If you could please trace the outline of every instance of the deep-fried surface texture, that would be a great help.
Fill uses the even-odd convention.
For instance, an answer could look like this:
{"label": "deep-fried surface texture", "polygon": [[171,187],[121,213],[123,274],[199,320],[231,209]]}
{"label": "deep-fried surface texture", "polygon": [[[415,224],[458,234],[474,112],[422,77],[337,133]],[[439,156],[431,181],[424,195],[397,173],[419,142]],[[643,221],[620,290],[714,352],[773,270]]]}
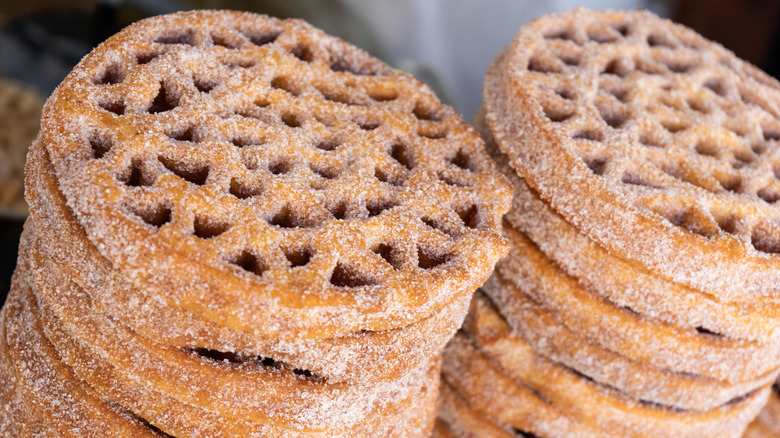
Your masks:
{"label": "deep-fried surface texture", "polygon": [[38,143],[47,149],[61,191],[95,247],[136,287],[154,292],[164,303],[173,303],[207,320],[235,329],[271,337],[321,338],[362,330],[385,330],[404,326],[430,315],[477,288],[508,247],[496,231],[512,193],[504,178],[495,171],[478,135],[450,108],[442,105],[425,85],[407,75],[393,70],[358,49],[297,20],[284,21],[246,13],[201,11],[150,18],[128,27],[88,54],[50,97],[45,108]]}
{"label": "deep-fried surface texture", "polygon": [[[41,257],[59,261],[45,272],[54,275],[60,271],[80,287],[98,309],[142,336],[163,344],[179,347],[239,353],[244,356],[260,356],[286,363],[292,367],[311,371],[333,382],[345,381],[360,382],[394,380],[439,352],[460,324],[468,306],[469,296],[460,297],[440,311],[409,326],[380,332],[364,332],[344,334],[334,338],[283,340],[270,339],[223,327],[184,310],[166,305],[144,291],[135,288],[102,257],[75,220],[56,184],[44,150],[36,145],[31,148],[27,166],[28,184],[26,188],[28,197],[34,203],[36,236],[58,236],[47,241]],[[54,294],[55,290],[43,286],[39,291],[44,295]],[[387,360],[388,356],[402,360]]]}
{"label": "deep-fried surface texture", "polygon": [[546,201],[584,233],[618,257],[634,261],[664,278],[705,291],[723,302],[776,294],[780,280],[780,230],[776,220],[780,215],[780,182],[776,174],[780,128],[780,86],[774,79],[688,29],[642,11],[592,11],[579,9],[544,17],[524,26],[489,68],[484,86],[487,120],[501,150],[511,158],[511,164]]}
{"label": "deep-fried surface texture", "polygon": [[691,329],[685,329],[650,318],[625,307],[620,307],[585,288],[574,278],[563,272],[541,253],[529,239],[507,225],[504,230],[513,246],[510,256],[500,262],[492,280],[502,282],[504,301],[521,292],[547,309],[573,331],[605,348],[642,363],[680,373],[711,377],[728,382],[747,381],[776,374],[780,360],[777,346],[756,341],[736,340]]}
{"label": "deep-fried surface texture", "polygon": [[[498,311],[481,294],[473,302],[469,316],[464,324],[464,331],[471,335],[483,350],[495,356],[513,357],[515,349],[525,349],[527,344],[538,354],[576,372],[589,379],[622,392],[627,396],[639,401],[687,410],[701,411],[716,408],[770,383],[775,373],[744,382],[727,382],[704,376],[675,372],[620,355],[574,332],[550,312],[527,295],[494,275],[483,287],[483,292],[499,306],[501,318],[507,325],[499,324],[501,330],[496,329],[496,317],[491,315]],[[485,319],[493,322],[491,330],[486,329]]]}

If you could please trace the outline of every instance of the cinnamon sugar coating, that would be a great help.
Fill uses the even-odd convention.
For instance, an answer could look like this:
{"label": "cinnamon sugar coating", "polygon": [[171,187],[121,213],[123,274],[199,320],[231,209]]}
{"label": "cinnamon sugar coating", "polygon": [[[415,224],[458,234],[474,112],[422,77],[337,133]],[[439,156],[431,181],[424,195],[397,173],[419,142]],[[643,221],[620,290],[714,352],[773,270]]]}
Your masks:
{"label": "cinnamon sugar coating", "polygon": [[422,83],[304,22],[229,11],[197,11],[150,18],[129,26],[86,56],[45,103],[39,137],[32,143],[26,167],[25,196],[30,206],[11,298],[3,313],[0,383],[0,432],[10,436],[128,436],[193,437],[361,436],[429,437],[437,415],[441,350],[463,320],[472,294],[510,247],[497,228],[511,201],[511,186],[495,168],[479,135]]}
{"label": "cinnamon sugar coating", "polygon": [[51,96],[45,108],[38,143],[47,149],[59,187],[76,217],[100,252],[138,288],[153,291],[159,299],[227,327],[267,337],[324,338],[346,332],[393,329],[428,316],[478,287],[508,247],[497,232],[498,220],[508,207],[511,188],[494,169],[478,135],[452,109],[441,104],[426,86],[407,75],[393,70],[367,54],[298,20],[283,21],[251,14],[198,11],[148,19],[127,28],[87,55]]}
{"label": "cinnamon sugar coating", "polygon": [[641,11],[592,11],[578,9],[533,21],[524,27],[489,67],[484,87],[487,120],[501,150],[510,157],[512,167],[561,215],[617,257],[631,261],[668,280],[706,292],[721,301],[745,300],[777,294],[780,277],[780,230],[775,223],[780,215],[780,182],[776,173],[780,124],[780,84],[720,46],[683,27]]}

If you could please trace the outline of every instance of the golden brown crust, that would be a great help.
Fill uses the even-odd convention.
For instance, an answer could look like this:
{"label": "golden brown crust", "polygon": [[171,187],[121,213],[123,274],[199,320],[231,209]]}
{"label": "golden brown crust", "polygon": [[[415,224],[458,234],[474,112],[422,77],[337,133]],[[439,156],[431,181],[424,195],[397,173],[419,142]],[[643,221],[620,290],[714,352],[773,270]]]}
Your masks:
{"label": "golden brown crust", "polygon": [[746,300],[776,294],[780,280],[780,256],[776,255],[780,234],[774,222],[778,216],[778,181],[772,169],[776,162],[780,88],[777,82],[714,43],[705,40],[692,31],[642,11],[592,11],[579,9],[538,19],[524,27],[488,70],[484,88],[487,120],[501,150],[510,156],[512,166],[565,218],[617,257],[631,261],[666,279],[704,291],[722,301]]}
{"label": "golden brown crust", "polygon": [[488,151],[495,159],[499,169],[510,181],[514,188],[514,195],[512,208],[505,217],[513,226],[527,235],[542,252],[570,275],[577,277],[581,283],[618,305],[678,326],[721,334],[732,338],[777,343],[780,332],[777,319],[778,303],[773,298],[728,303],[720,302],[711,295],[661,278],[637,265],[616,256],[578,230],[574,225],[568,222],[535,192],[508,164],[508,157],[499,151],[481,113],[475,120],[475,126],[485,138]]}
{"label": "golden brown crust", "polygon": [[385,330],[403,326],[430,315],[477,287],[508,248],[495,229],[509,202],[510,187],[494,169],[477,134],[450,108],[442,105],[424,85],[407,75],[391,69],[365,53],[302,22],[226,11],[198,11],[148,19],[128,27],[86,56],[47,101],[38,143],[49,152],[58,183],[77,219],[101,253],[138,288],[153,291],[163,300],[226,327],[268,337],[322,338],[363,330]]}

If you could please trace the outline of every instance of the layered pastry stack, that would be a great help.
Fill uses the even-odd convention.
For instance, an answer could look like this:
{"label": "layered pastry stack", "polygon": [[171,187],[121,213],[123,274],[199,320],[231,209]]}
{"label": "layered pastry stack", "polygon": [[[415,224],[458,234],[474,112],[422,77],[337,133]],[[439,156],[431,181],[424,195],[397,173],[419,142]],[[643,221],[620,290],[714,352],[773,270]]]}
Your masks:
{"label": "layered pastry stack", "polygon": [[478,134],[419,81],[393,70],[358,49],[297,20],[284,21],[250,14],[212,11],[176,14],[144,20],[120,32],[86,56],[46,102],[40,133],[27,157],[26,194],[31,212],[20,246],[20,261],[2,317],[0,384],[0,432],[3,436],[220,437],[367,436],[428,436],[435,418],[441,349],[463,320],[471,295],[509,248],[498,227],[511,201],[511,187],[494,167]]}
{"label": "layered pastry stack", "polygon": [[765,403],[778,372],[780,324],[780,187],[780,83],[692,31],[645,12],[595,12],[577,9],[529,22],[488,68],[484,89],[484,108],[476,121],[515,190],[513,205],[502,226],[513,247],[476,299],[463,329],[444,352],[440,436],[639,437],[739,437]]}

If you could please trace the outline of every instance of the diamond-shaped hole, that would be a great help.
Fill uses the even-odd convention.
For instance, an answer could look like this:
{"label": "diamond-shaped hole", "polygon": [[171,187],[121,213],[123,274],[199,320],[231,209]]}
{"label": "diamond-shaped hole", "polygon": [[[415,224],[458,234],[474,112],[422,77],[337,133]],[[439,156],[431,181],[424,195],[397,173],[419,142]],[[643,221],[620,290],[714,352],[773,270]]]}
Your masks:
{"label": "diamond-shaped hole", "polygon": [[441,115],[438,110],[430,107],[422,102],[418,101],[415,105],[413,112],[414,116],[419,120],[440,121],[441,119]]}
{"label": "diamond-shaped hole", "polygon": [[146,173],[140,160],[134,159],[131,163],[130,168],[119,177],[119,180],[129,187],[138,187],[149,186],[153,184],[153,177]]}
{"label": "diamond-shaped hole", "polygon": [[234,58],[224,62],[224,65],[231,69],[240,68],[248,69],[256,65],[255,60],[243,58]]}
{"label": "diamond-shaped hole", "polygon": [[107,111],[117,115],[124,115],[126,108],[125,103],[123,97],[119,96],[120,97],[114,97],[110,99],[102,101],[98,104],[101,108]]}
{"label": "diamond-shaped hole", "polygon": [[673,224],[677,226],[685,229],[695,234],[709,238],[715,236],[718,232],[716,225],[705,219],[704,214],[692,209],[675,212],[674,214],[668,215],[667,219]]}
{"label": "diamond-shaped hole", "polygon": [[557,106],[551,106],[547,107],[543,107],[544,114],[549,120],[556,123],[560,123],[565,121],[571,118],[575,115],[575,111],[571,110]]}
{"label": "diamond-shaped hole", "polygon": [[315,143],[315,147],[321,150],[326,151],[332,151],[339,147],[342,143],[339,139],[323,139]]}
{"label": "diamond-shaped hole", "polygon": [[399,142],[392,144],[390,151],[390,156],[396,161],[407,169],[412,170],[414,166],[414,157],[410,149],[406,144]]}
{"label": "diamond-shaped hole", "polygon": [[533,56],[530,60],[528,64],[528,70],[533,72],[546,73],[561,73],[561,68],[557,64],[544,59],[538,56]]}
{"label": "diamond-shaped hole", "polygon": [[605,29],[590,29],[588,32],[588,36],[589,40],[596,42],[600,44],[614,43],[619,39],[617,35],[612,34]]}
{"label": "diamond-shaped hole", "polygon": [[317,224],[300,214],[289,208],[289,206],[283,206],[269,221],[270,224],[281,228],[307,228],[316,226]]}
{"label": "diamond-shaped hole", "polygon": [[404,184],[405,178],[397,177],[393,172],[377,167],[375,169],[375,176],[379,181],[395,186],[400,186]]}
{"label": "diamond-shaped hole", "polygon": [[715,217],[718,227],[725,232],[733,234],[737,232],[739,225],[739,218],[736,216],[729,215],[722,217]]}
{"label": "diamond-shaped hole", "polygon": [[663,147],[663,143],[659,136],[657,132],[642,132],[639,136],[639,142],[643,145],[648,147],[659,148]]}
{"label": "diamond-shaped hole", "polygon": [[339,287],[352,288],[375,285],[377,284],[377,280],[371,276],[343,263],[339,262],[334,269],[329,280],[332,285]]}
{"label": "diamond-shaped hole", "polygon": [[210,167],[206,164],[191,164],[185,163],[162,156],[159,156],[158,159],[163,165],[167,169],[180,178],[199,186],[204,185],[209,175]]}
{"label": "diamond-shaped hole", "polygon": [[474,229],[478,228],[479,222],[479,210],[476,204],[465,206],[456,206],[454,209],[466,227]]}
{"label": "diamond-shaped hole", "polygon": [[231,40],[231,39],[225,36],[217,34],[211,34],[211,38],[214,45],[224,47],[228,49],[238,49],[239,45]]}
{"label": "diamond-shaped hole", "polygon": [[336,103],[340,103],[348,105],[359,105],[360,103],[352,98],[347,91],[343,90],[334,89],[330,88],[321,87],[317,89],[325,99]]}
{"label": "diamond-shaped hole", "polygon": [[603,140],[602,135],[600,131],[588,129],[584,129],[577,132],[572,135],[571,138],[577,140],[584,140],[598,142]]}
{"label": "diamond-shaped hole", "polygon": [[381,121],[377,120],[359,118],[353,121],[364,131],[372,131],[380,126],[380,122]]}
{"label": "diamond-shaped hole", "polygon": [[622,58],[617,58],[612,60],[607,64],[601,74],[608,74],[615,75],[622,78],[626,77],[631,71],[630,64],[629,66],[630,61],[626,59]]}
{"label": "diamond-shaped hole", "polygon": [[581,58],[578,54],[570,53],[565,53],[563,54],[559,54],[558,56],[561,61],[565,64],[571,66],[578,66],[580,62]]}
{"label": "diamond-shaped hole", "polygon": [[608,126],[615,129],[619,128],[629,120],[629,116],[613,109],[601,106],[598,106],[598,110],[601,117]]}
{"label": "diamond-shaped hole", "polygon": [[310,47],[303,44],[299,44],[291,50],[291,53],[298,59],[304,62],[310,62],[314,60],[314,55]]}
{"label": "diamond-shaped hole", "polygon": [[301,92],[296,85],[294,81],[289,78],[285,76],[277,76],[271,80],[270,85],[274,88],[282,90],[287,92],[294,96],[300,96]]}
{"label": "diamond-shaped hole", "polygon": [[243,148],[249,146],[257,145],[257,146],[265,144],[264,139],[259,138],[255,137],[243,136],[238,136],[231,139],[231,143],[235,146],[239,148]]}
{"label": "diamond-shaped hole", "polygon": [[347,202],[339,202],[332,205],[327,208],[328,210],[336,220],[343,220],[347,217],[348,207]]}
{"label": "diamond-shaped hole", "polygon": [[189,126],[182,129],[166,132],[166,134],[170,139],[182,142],[196,142],[197,133],[194,126]]}
{"label": "diamond-shaped hole", "polygon": [[587,157],[583,159],[588,168],[596,175],[603,175],[606,169],[607,161],[605,157],[596,156],[594,157]]}
{"label": "diamond-shaped hole", "polygon": [[660,188],[659,186],[649,181],[645,178],[637,174],[629,172],[625,172],[621,177],[621,182],[627,184],[638,186],[646,187],[656,189]]}
{"label": "diamond-shaped hole", "polygon": [[113,141],[109,138],[105,136],[101,135],[97,133],[93,133],[89,138],[89,143],[92,153],[93,158],[98,159],[102,158],[113,146]]}
{"label": "diamond-shaped hole", "polygon": [[280,175],[288,173],[293,167],[292,163],[283,159],[281,159],[269,164],[268,169],[272,174],[276,175]]}
{"label": "diamond-shaped hole", "polygon": [[696,152],[701,155],[713,157],[717,157],[719,152],[719,148],[717,144],[713,143],[710,139],[702,139],[696,144],[695,149]]}
{"label": "diamond-shaped hole", "polygon": [[181,30],[173,31],[159,36],[153,41],[157,43],[169,45],[175,44],[193,45],[194,30],[190,29],[184,29],[186,30]]}
{"label": "diamond-shaped hole", "polygon": [[711,112],[711,110],[707,103],[701,100],[692,98],[687,100],[688,106],[695,111],[703,114],[707,114]]}
{"label": "diamond-shaped hole", "polygon": [[765,141],[775,141],[780,140],[780,130],[763,129],[763,130],[762,134]]}
{"label": "diamond-shaped hole", "polygon": [[168,85],[164,82],[161,84],[157,95],[151,104],[148,110],[149,113],[154,114],[169,111],[176,108],[179,104],[179,98],[168,90]]}
{"label": "diamond-shaped hole", "polygon": [[268,31],[262,32],[251,31],[243,33],[253,45],[262,46],[273,43],[275,41],[276,41],[281,34],[281,32],[277,31]]}
{"label": "diamond-shaped hole", "polygon": [[776,230],[773,231],[771,226],[765,224],[761,224],[755,227],[754,227],[751,238],[751,243],[756,250],[766,253],[773,254],[780,254],[780,236],[778,236]]}
{"label": "diamond-shaped hole", "polygon": [[475,171],[474,165],[467,152],[463,149],[459,149],[455,155],[449,159],[449,162],[459,168],[470,171]]}
{"label": "diamond-shaped hole", "polygon": [[291,268],[301,267],[307,265],[310,261],[313,255],[313,251],[307,247],[303,247],[304,248],[285,249],[284,254],[290,264]]}
{"label": "diamond-shaped hole", "polygon": [[401,269],[403,261],[399,253],[393,246],[383,243],[376,246],[372,249],[373,252],[381,257],[396,270]]}
{"label": "diamond-shaped hole", "polygon": [[725,173],[716,175],[716,178],[722,187],[726,190],[731,192],[738,193],[741,191],[743,184],[742,178],[738,175],[736,175]]}
{"label": "diamond-shaped hole", "polygon": [[347,72],[361,76],[374,76],[378,74],[373,65],[367,64],[359,64],[351,61],[334,53],[331,53],[330,64],[330,69],[335,72]]}
{"label": "diamond-shaped hole", "polygon": [[722,80],[715,78],[710,78],[703,83],[702,86],[710,90],[714,93],[720,96],[724,96],[727,94],[727,90]]}
{"label": "diamond-shaped hole", "polygon": [[286,125],[292,128],[296,128],[301,126],[302,122],[301,118],[297,115],[292,113],[285,113],[282,117],[282,122]]}
{"label": "diamond-shaped hole", "polygon": [[773,204],[780,200],[780,189],[773,185],[769,185],[757,191],[757,196],[761,199],[768,203]]}
{"label": "diamond-shaped hole", "polygon": [[252,185],[246,184],[241,182],[235,178],[232,178],[231,181],[229,191],[230,194],[240,199],[244,199],[260,195],[262,192],[262,187],[258,184]]}
{"label": "diamond-shaped hole", "polygon": [[442,233],[449,236],[454,238],[458,236],[457,232],[446,227],[444,224],[439,221],[429,217],[422,217],[421,220],[425,225]]}
{"label": "diamond-shaped hole", "polygon": [[136,63],[139,65],[143,65],[149,63],[161,54],[156,51],[148,51],[144,52],[140,52],[135,55],[136,59]]}
{"label": "diamond-shaped hole", "polygon": [[313,172],[321,177],[325,179],[332,179],[336,178],[339,174],[339,169],[334,166],[330,166],[316,165],[312,164],[310,167]]}
{"label": "diamond-shaped hole", "polygon": [[433,140],[436,140],[444,138],[448,135],[448,131],[446,127],[437,124],[433,124],[428,126],[420,126],[418,129],[418,134],[419,136]]}
{"label": "diamond-shaped hole", "polygon": [[437,174],[438,179],[451,186],[464,187],[469,187],[471,186],[470,182],[462,178],[462,175],[455,175],[450,172],[442,171]]}
{"label": "diamond-shaped hole", "polygon": [[417,253],[418,257],[418,266],[422,269],[429,270],[440,266],[446,263],[452,259],[452,255],[447,253],[443,253],[431,250],[422,246],[418,245],[418,249]]}
{"label": "diamond-shaped hole", "polygon": [[662,34],[656,34],[654,33],[647,36],[647,42],[650,47],[658,47],[673,48],[676,46],[666,35]]}
{"label": "diamond-shaped hole", "polygon": [[93,80],[93,83],[97,85],[107,85],[121,83],[124,79],[124,73],[120,64],[112,63],[105,68],[102,75],[99,76]]}
{"label": "diamond-shaped hole", "polygon": [[556,39],[568,41],[574,41],[571,35],[569,29],[563,30],[555,31],[545,34],[544,38],[548,40],[552,40]]}
{"label": "diamond-shaped hole", "polygon": [[393,208],[397,205],[395,202],[387,200],[374,200],[366,203],[366,207],[368,212],[369,217],[374,217],[379,215],[386,210]]}
{"label": "diamond-shaped hole", "polygon": [[227,261],[250,273],[254,274],[258,276],[262,276],[263,272],[267,270],[266,264],[256,256],[246,249],[236,256],[227,259]]}
{"label": "diamond-shaped hole", "polygon": [[685,62],[673,60],[665,60],[661,63],[666,66],[671,72],[681,74],[695,69],[698,65],[694,63],[690,62]]}
{"label": "diamond-shaped hole", "polygon": [[193,232],[195,236],[201,239],[212,239],[226,232],[230,228],[230,224],[226,222],[200,216],[195,216],[193,227]]}
{"label": "diamond-shaped hole", "polygon": [[661,122],[662,127],[668,131],[672,134],[674,134],[684,130],[688,128],[688,125],[684,121],[680,120],[665,120]]}
{"label": "diamond-shaped hole", "polygon": [[204,78],[196,77],[194,80],[194,84],[197,90],[202,93],[208,93],[212,91],[218,84],[217,80],[208,79]]}
{"label": "diamond-shaped hole", "polygon": [[152,227],[159,228],[171,221],[172,211],[168,205],[162,204],[163,205],[151,206],[129,206],[130,211],[144,222]]}

